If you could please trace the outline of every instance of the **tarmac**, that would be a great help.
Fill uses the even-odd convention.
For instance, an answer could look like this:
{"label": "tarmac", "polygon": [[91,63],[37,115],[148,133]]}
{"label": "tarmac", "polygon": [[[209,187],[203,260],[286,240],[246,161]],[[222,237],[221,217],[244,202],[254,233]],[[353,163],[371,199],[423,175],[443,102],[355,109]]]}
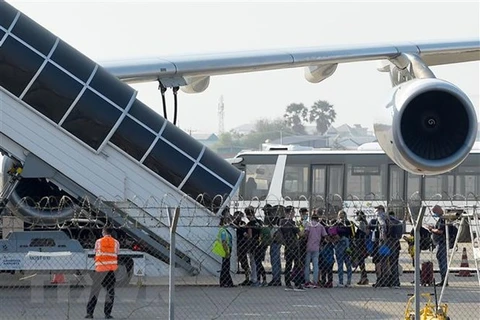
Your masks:
{"label": "tarmac", "polygon": [[[403,250],[399,260],[404,271],[400,276],[401,288],[374,288],[370,285],[366,286],[355,285],[350,288],[326,288],[308,289],[303,292],[285,291],[285,287],[249,287],[219,288],[218,275],[175,277],[175,293],[172,299],[174,319],[341,319],[405,319],[406,302],[414,291],[413,279],[414,275],[410,257]],[[51,284],[52,275],[31,273],[21,274],[0,274],[0,320],[29,319],[47,320],[62,319],[83,319],[92,281],[88,275],[83,277],[65,273],[65,283]],[[116,319],[169,319],[169,280],[167,275],[163,277],[134,277],[128,286],[116,288],[115,303],[113,315]],[[480,303],[480,283],[474,271],[471,277],[459,277],[455,274],[450,274],[442,302],[448,304],[448,314],[451,319],[480,319],[478,312]],[[101,291],[94,318],[102,319],[105,291]],[[435,278],[440,279],[434,253],[422,252],[421,259],[434,261],[436,271]],[[367,268],[370,284],[375,281],[373,266],[368,258]],[[233,274],[234,283],[239,285],[244,279],[244,274]],[[430,293],[434,302],[434,287],[421,287],[421,292]],[[452,261],[452,266],[459,266],[461,262],[461,250]],[[359,274],[357,270],[352,277],[354,285],[359,279]],[[470,265],[474,267],[473,254],[469,250]],[[334,272],[334,283],[338,282],[338,276]],[[265,265],[267,270],[271,269],[267,259]],[[267,279],[271,280],[271,275],[267,273]],[[440,297],[440,287],[436,295]]]}
{"label": "tarmac", "polygon": [[[356,319],[403,319],[407,300],[413,292],[413,274],[402,274],[400,288],[374,288],[370,285],[366,286],[355,285],[350,288],[327,288],[308,289],[304,292],[286,291],[284,287],[249,287],[219,288],[218,278],[201,276],[176,278],[173,299],[173,309],[174,319]],[[65,319],[83,319],[91,283],[90,279],[83,279],[81,284],[76,277],[68,276],[65,283],[52,286],[49,275],[31,276],[21,281],[26,282],[23,286],[6,281],[7,275],[1,275],[2,290],[0,291],[1,319],[35,319],[42,320]],[[168,278],[146,278],[140,283],[134,278],[128,287],[117,288],[113,316],[117,319],[169,319],[169,295]],[[449,285],[446,289],[443,301],[448,303],[449,315],[452,319],[478,319],[478,308],[480,300],[480,289],[477,277],[457,277],[453,275],[449,279]],[[94,317],[102,320],[105,291],[102,290]],[[243,275],[234,275],[234,283],[240,283],[243,279]],[[434,293],[433,287],[421,287],[422,292]],[[354,274],[353,283],[358,281],[358,274]],[[370,282],[374,281],[375,275],[369,274]],[[334,280],[338,280],[335,273]]]}

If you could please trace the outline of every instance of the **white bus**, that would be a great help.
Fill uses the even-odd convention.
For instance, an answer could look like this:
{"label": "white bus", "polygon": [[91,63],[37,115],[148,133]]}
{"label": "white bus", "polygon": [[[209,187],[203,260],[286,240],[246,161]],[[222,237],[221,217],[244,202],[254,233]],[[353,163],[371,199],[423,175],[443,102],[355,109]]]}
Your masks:
{"label": "white bus", "polygon": [[435,203],[447,207],[464,207],[480,204],[480,145],[477,143],[463,163],[453,170],[442,175],[426,176],[415,175],[402,170],[381,150],[370,151],[366,150],[350,151],[294,151],[282,150],[241,152],[229,162],[246,173],[236,199],[232,204],[232,210],[240,210],[249,205],[256,208],[261,216],[261,209],[265,204],[291,206],[296,208],[307,207],[310,211],[321,207],[327,214],[334,214],[340,209],[344,209],[351,219],[357,210],[363,210],[370,219],[374,213],[374,206],[381,204],[390,210],[400,219],[407,220],[407,206],[418,206],[422,203]]}

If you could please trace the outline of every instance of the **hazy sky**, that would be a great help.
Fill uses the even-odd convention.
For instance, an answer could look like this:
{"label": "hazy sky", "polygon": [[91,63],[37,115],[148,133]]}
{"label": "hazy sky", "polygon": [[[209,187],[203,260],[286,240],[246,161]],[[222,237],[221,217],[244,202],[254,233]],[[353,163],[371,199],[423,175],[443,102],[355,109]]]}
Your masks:
{"label": "hazy sky", "polygon": [[[137,57],[277,48],[318,46],[357,43],[386,43],[421,40],[480,38],[480,5],[478,1],[466,2],[370,2],[366,3],[330,2],[261,2],[245,1],[240,3],[226,2],[197,2],[83,1],[65,1],[8,1],[24,13],[94,60],[99,62],[124,58]],[[390,90],[390,82],[387,74],[377,72],[377,62],[365,62],[340,65],[333,76],[320,84],[310,84],[303,78],[303,69],[284,70],[213,77],[206,92],[199,94],[180,93],[178,123],[185,131],[200,132],[216,132],[218,128],[217,110],[219,98],[223,95],[225,103],[225,130],[262,118],[273,118],[282,116],[287,105],[294,102],[303,103],[308,107],[316,100],[327,100],[336,107],[338,125],[359,123],[371,129],[373,116]],[[464,90],[478,108],[479,104],[479,62],[432,68],[436,76],[454,83]],[[133,86],[139,91],[138,98],[162,114],[161,98],[155,82]],[[173,102],[168,100],[170,116]]]}

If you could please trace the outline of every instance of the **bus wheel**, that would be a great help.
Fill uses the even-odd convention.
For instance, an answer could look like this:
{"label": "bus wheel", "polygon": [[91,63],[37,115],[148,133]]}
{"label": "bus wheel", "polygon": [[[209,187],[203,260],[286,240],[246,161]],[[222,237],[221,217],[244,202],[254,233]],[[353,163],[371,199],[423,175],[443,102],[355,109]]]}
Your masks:
{"label": "bus wheel", "polygon": [[127,257],[123,257],[119,259],[118,264],[118,269],[115,271],[116,285],[118,287],[128,286],[133,276],[133,267],[134,263],[132,259],[132,258]]}

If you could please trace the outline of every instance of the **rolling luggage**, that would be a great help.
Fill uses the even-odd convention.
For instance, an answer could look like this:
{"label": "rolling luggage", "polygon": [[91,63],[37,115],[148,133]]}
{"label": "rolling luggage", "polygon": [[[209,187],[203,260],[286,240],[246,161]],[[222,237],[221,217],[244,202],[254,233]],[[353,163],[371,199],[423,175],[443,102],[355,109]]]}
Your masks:
{"label": "rolling luggage", "polygon": [[433,263],[430,261],[426,261],[428,262],[423,262],[421,266],[421,285],[424,286],[428,286],[426,285],[432,286],[433,284],[434,275],[433,268]]}

